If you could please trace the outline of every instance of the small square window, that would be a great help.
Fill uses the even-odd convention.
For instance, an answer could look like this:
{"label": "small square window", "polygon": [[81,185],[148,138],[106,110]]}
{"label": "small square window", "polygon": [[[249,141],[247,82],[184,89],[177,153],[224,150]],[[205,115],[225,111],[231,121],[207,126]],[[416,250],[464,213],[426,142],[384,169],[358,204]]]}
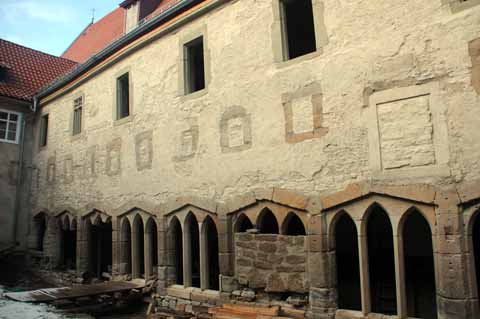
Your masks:
{"label": "small square window", "polygon": [[184,45],[185,77],[185,94],[189,94],[194,92],[199,91],[205,88],[205,74],[204,53],[204,49],[203,36],[189,42]]}
{"label": "small square window", "polygon": [[44,147],[47,145],[48,129],[49,120],[48,118],[48,114],[41,116],[40,125],[40,142],[39,140],[40,147]]}
{"label": "small square window", "polygon": [[117,78],[117,102],[116,119],[119,120],[128,117],[130,114],[130,103],[129,98],[130,100],[129,83],[129,73],[126,73],[121,76]]}
{"label": "small square window", "polygon": [[316,51],[315,27],[314,22],[314,18],[312,6],[312,0],[280,0],[281,15],[283,36],[284,58],[286,61]]}
{"label": "small square window", "polygon": [[83,102],[83,97],[79,97],[74,100],[73,127],[73,135],[76,135],[82,132],[82,122]]}
{"label": "small square window", "polygon": [[19,113],[12,112],[0,110],[0,142],[17,143],[19,142],[19,127],[20,123],[19,118],[20,117]]}

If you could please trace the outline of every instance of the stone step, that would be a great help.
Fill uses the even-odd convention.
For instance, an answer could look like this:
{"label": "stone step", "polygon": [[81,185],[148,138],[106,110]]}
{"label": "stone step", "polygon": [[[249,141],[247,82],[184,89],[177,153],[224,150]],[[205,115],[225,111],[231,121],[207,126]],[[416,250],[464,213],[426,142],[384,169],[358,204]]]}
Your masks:
{"label": "stone step", "polygon": [[212,318],[221,319],[295,319],[291,317],[287,317],[279,315],[280,311],[280,306],[266,306],[248,305],[230,304],[226,304],[221,308],[210,308],[208,312],[212,315]]}

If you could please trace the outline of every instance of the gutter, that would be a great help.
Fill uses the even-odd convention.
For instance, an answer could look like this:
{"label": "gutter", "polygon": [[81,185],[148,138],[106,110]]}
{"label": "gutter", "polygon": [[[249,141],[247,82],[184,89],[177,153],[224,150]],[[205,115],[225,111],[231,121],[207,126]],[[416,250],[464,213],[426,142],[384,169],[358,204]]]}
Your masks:
{"label": "gutter", "polygon": [[34,100],[38,100],[54,92],[84,73],[125,45],[139,37],[153,28],[158,24],[162,23],[178,14],[183,9],[198,2],[198,0],[182,0],[157,16],[146,22],[140,25],[116,41],[110,44],[104,49],[79,66],[74,71],[43,89],[34,97]]}

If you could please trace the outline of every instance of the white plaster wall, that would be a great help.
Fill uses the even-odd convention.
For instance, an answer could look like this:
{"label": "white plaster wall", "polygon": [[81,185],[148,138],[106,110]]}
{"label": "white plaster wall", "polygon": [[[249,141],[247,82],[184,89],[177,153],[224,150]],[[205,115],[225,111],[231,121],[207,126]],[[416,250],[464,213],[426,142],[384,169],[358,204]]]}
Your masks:
{"label": "white plaster wall", "polygon": [[[454,14],[443,1],[385,0],[379,2],[350,0],[325,1],[325,23],[329,41],[322,54],[302,61],[274,64],[272,37],[273,12],[271,0],[240,0],[229,3],[134,53],[69,93],[43,106],[43,112],[50,112],[49,145],[35,155],[35,161],[40,170],[40,183],[34,186],[34,207],[56,208],[61,206],[82,207],[91,202],[103,201],[115,208],[132,199],[147,200],[157,204],[174,196],[193,195],[220,200],[254,189],[272,186],[287,188],[310,194],[327,193],[340,189],[353,182],[373,178],[369,163],[368,129],[372,126],[365,115],[368,105],[368,94],[372,91],[413,85],[420,82],[439,81],[441,99],[445,106],[448,131],[449,176],[410,177],[404,173],[390,182],[400,184],[425,182],[443,185],[480,178],[480,100],[470,85],[471,62],[468,53],[468,42],[480,36],[480,5]],[[323,95],[323,126],[329,130],[325,136],[293,144],[285,142],[285,120],[281,99],[282,94],[296,91],[310,84],[319,82]],[[206,27],[210,61],[210,81],[207,94],[194,99],[183,99],[178,96],[179,39],[186,34]],[[239,104],[250,114],[252,125],[252,147],[239,152],[222,153],[220,143],[220,119],[224,109]],[[116,127],[113,122],[115,76],[125,68],[130,70],[133,83],[133,120]],[[151,169],[136,171],[134,135],[153,129],[153,160]],[[181,132],[188,128],[188,122],[199,126],[199,145],[194,157],[184,161],[175,161]],[[121,174],[112,177],[105,174],[106,144],[118,137],[122,139]],[[71,120],[74,96],[80,92],[85,93],[84,132],[81,138],[71,139]],[[97,144],[96,177],[86,177],[84,172],[86,149]],[[73,155],[74,179],[72,183],[64,183],[64,159]],[[56,162],[56,179],[52,185],[46,182],[47,159],[53,156]]]}

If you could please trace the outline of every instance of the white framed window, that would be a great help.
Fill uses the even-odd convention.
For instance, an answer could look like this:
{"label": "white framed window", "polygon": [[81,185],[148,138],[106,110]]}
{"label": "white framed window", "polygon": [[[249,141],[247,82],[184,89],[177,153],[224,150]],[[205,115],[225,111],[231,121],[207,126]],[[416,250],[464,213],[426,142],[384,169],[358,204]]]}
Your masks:
{"label": "white framed window", "polygon": [[0,109],[0,142],[14,143],[17,144],[19,143],[20,133],[21,113],[10,111]]}

